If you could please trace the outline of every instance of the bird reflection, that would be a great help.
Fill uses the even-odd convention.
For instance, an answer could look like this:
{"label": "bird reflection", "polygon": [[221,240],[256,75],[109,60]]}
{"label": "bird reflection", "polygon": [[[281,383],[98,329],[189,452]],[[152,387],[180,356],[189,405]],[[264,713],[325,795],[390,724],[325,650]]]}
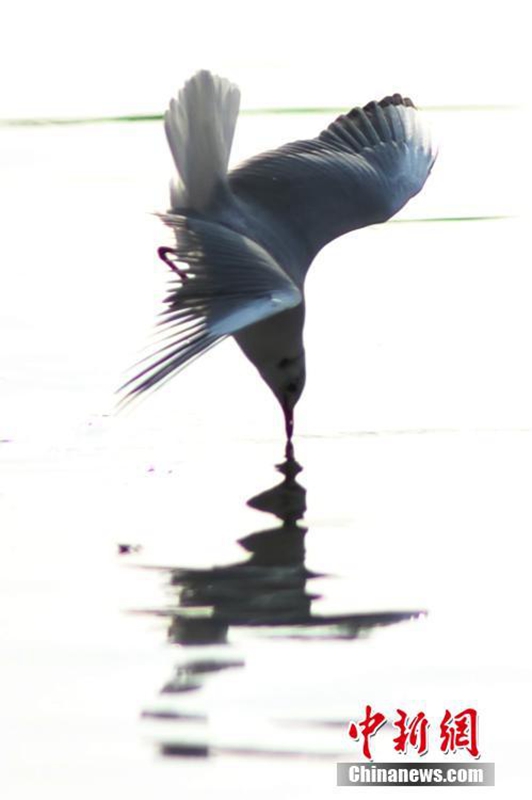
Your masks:
{"label": "bird reflection", "polygon": [[325,638],[354,638],[376,626],[390,624],[421,615],[419,611],[324,615],[313,611],[312,605],[321,595],[308,590],[309,582],[325,575],[308,569],[305,564],[305,539],[308,529],[300,523],[306,511],[306,489],[297,481],[302,469],[291,451],[276,468],[283,478],[276,485],[252,497],[247,504],[254,509],[274,515],[281,522],[277,526],[251,533],[238,541],[249,555],[245,561],[206,569],[169,568],[171,586],[175,589],[174,605],[163,614],[170,617],[169,638],[172,643],[184,645],[221,644],[227,642],[230,629],[238,626],[282,628],[285,636],[307,636]]}
{"label": "bird reflection", "polygon": [[[250,555],[245,562],[204,570],[172,569],[170,582],[178,591],[178,604],[170,626],[170,640],[182,644],[211,644],[225,642],[231,626],[270,626],[306,624],[311,618],[311,601],[317,596],[307,593],[307,581],[318,575],[305,568],[305,536],[308,529],[298,524],[306,509],[306,490],[295,480],[302,467],[291,456],[276,468],[284,476],[280,483],[250,499],[248,505],[258,510],[274,514],[281,521],[281,525],[250,534],[238,542]],[[190,613],[191,609],[207,609],[208,617]]]}
{"label": "bird reflection", "polygon": [[[388,625],[418,616],[424,612],[413,611],[326,615],[313,610],[313,604],[321,595],[309,590],[309,583],[325,574],[309,570],[305,564],[305,539],[308,529],[300,523],[306,511],[306,490],[298,480],[302,468],[291,452],[287,452],[284,462],[276,467],[282,478],[276,485],[257,494],[247,501],[251,508],[274,515],[279,522],[273,527],[251,533],[238,541],[248,555],[246,559],[237,563],[205,569],[169,568],[168,572],[173,601],[170,608],[152,613],[169,618],[168,636],[170,643],[185,646],[173,675],[160,691],[161,701],[171,695],[175,697],[201,689],[210,675],[231,668],[241,668],[246,665],[242,659],[231,655],[232,648],[217,646],[229,643],[231,630],[240,627],[252,632],[260,628],[276,632],[276,636],[322,639],[355,639],[377,626]],[[173,720],[177,726],[172,735],[165,734],[160,742],[160,753],[170,756],[209,755],[213,748],[205,732],[209,714],[186,711],[163,705],[144,712],[144,718]]]}

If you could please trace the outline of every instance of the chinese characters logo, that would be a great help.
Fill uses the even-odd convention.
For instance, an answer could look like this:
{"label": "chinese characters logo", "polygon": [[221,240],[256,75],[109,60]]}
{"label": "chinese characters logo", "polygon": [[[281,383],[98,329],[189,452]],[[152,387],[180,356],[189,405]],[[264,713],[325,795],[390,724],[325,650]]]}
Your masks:
{"label": "chinese characters logo", "polygon": [[[453,715],[447,708],[439,726],[439,742],[441,752],[447,754],[465,750],[474,758],[479,758],[478,739],[478,715],[476,709],[467,708]],[[420,711],[414,716],[409,716],[403,709],[397,709],[397,717],[391,722],[398,731],[397,736],[393,739],[394,749],[397,753],[406,754],[410,751],[416,751],[419,756],[426,754],[429,748],[429,733],[430,723],[424,712]],[[351,721],[348,728],[348,735],[356,741],[362,741],[362,753],[368,760],[372,760],[371,749],[371,739],[387,721],[385,715],[377,711],[373,712],[371,706],[367,704],[364,718],[357,722]]]}

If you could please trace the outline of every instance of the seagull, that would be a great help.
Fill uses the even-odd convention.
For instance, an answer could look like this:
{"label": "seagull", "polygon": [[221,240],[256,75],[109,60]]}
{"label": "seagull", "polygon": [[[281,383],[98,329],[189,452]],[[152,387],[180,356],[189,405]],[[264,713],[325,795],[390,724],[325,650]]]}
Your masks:
{"label": "seagull", "polygon": [[240,90],[231,82],[203,69],[192,76],[170,103],[164,117],[165,132],[177,172],[170,188],[170,210],[158,215],[173,232],[175,244],[158,248],[158,255],[172,271],[171,282],[159,323],[160,335],[153,352],[137,364],[137,373],[122,387],[127,401],[159,386],[226,337],[232,336],[276,397],[283,411],[288,450],[293,445],[294,409],[304,389],[306,373],[303,334],[305,312],[304,281],[310,265],[324,245],[350,231],[388,220],[422,189],[437,155],[422,116],[410,99],[397,93],[342,114],[315,138],[292,142],[258,155],[228,172],[228,164],[240,103]]}

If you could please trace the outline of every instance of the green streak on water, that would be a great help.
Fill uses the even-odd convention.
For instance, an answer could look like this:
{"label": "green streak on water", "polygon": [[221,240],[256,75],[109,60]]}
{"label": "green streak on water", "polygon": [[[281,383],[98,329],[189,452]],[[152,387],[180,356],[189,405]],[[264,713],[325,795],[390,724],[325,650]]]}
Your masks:
{"label": "green streak on water", "polygon": [[144,114],[142,115],[133,115],[98,117],[76,118],[45,118],[23,119],[6,119],[0,120],[0,127],[27,127],[80,125],[112,123],[147,122],[160,121],[164,118],[162,114]]}
{"label": "green streak on water", "polygon": [[396,223],[434,223],[465,222],[488,221],[516,219],[516,215],[480,215],[478,216],[461,216],[439,217],[393,219],[389,222]]}
{"label": "green streak on water", "polygon": [[[163,114],[133,114],[129,115],[73,118],[0,119],[0,127],[26,127],[60,125],[75,125],[113,123],[160,122],[163,118]],[[242,110],[241,114],[247,116],[270,115],[336,115],[347,112],[345,107],[298,107],[294,108],[280,107],[278,108],[251,108]],[[520,106],[505,104],[499,105],[457,105],[421,106],[421,110],[433,112],[478,112],[495,111],[499,112],[519,110]]]}

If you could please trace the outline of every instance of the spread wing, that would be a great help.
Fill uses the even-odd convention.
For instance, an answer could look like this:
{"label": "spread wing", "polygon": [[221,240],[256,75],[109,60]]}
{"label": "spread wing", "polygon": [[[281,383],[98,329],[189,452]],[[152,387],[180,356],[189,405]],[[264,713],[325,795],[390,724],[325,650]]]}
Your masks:
{"label": "spread wing", "polygon": [[137,365],[138,372],[121,387],[126,391],[125,401],[167,381],[173,374],[224,338],[254,323],[299,304],[302,300],[301,292],[267,252],[257,243],[221,225],[198,218],[175,214],[160,215],[165,223],[175,231],[176,248],[161,248],[160,255],[173,270],[174,275],[160,324],[160,341],[153,353]]}
{"label": "spread wing", "polygon": [[412,197],[422,189],[436,157],[428,131],[411,100],[396,94],[342,115],[316,138],[291,143],[252,158],[229,174],[230,187],[238,197],[260,208],[275,222],[307,245],[310,261],[326,243],[349,231],[389,219]]}

